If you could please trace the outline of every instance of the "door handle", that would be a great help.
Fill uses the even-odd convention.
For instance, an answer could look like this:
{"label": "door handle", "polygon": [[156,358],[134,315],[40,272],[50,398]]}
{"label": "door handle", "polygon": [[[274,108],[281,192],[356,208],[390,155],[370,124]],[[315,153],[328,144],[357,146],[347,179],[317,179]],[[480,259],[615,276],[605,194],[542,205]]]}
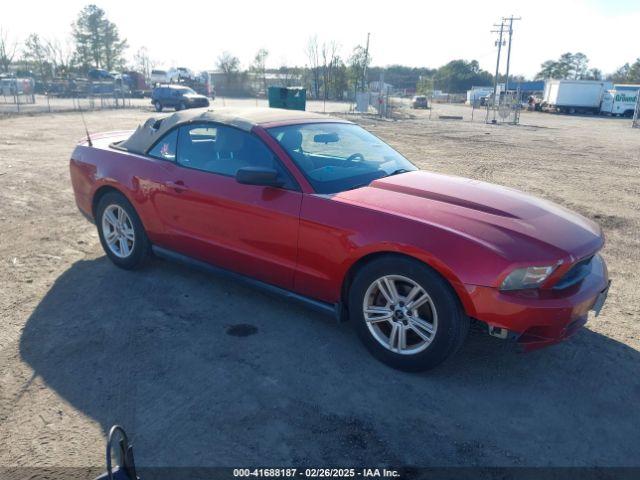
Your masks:
{"label": "door handle", "polygon": [[179,180],[177,181],[168,181],[164,183],[166,187],[174,189],[176,192],[180,193],[189,190],[187,186],[185,185],[183,181]]}

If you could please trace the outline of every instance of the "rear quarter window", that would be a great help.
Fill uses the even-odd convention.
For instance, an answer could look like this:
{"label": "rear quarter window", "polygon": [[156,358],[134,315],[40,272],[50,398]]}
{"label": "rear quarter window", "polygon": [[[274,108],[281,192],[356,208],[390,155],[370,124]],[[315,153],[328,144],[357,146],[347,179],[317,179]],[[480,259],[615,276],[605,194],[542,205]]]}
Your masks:
{"label": "rear quarter window", "polygon": [[176,149],[178,134],[178,129],[174,129],[174,130],[165,135],[161,140],[157,142],[149,152],[149,156],[162,160],[175,161],[176,157]]}

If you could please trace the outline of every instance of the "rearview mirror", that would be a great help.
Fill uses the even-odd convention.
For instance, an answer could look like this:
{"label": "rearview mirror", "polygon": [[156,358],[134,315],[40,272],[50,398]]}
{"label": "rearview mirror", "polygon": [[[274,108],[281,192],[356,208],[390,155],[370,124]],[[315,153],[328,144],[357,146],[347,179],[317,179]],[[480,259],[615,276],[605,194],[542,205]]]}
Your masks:
{"label": "rearview mirror", "polygon": [[339,137],[337,133],[327,133],[325,134],[316,134],[313,138],[314,142],[317,143],[323,143],[325,144],[338,142],[339,141]]}
{"label": "rearview mirror", "polygon": [[236,181],[241,184],[254,185],[278,187],[282,186],[283,182],[278,179],[278,173],[275,169],[260,167],[244,167],[237,170],[236,175]]}

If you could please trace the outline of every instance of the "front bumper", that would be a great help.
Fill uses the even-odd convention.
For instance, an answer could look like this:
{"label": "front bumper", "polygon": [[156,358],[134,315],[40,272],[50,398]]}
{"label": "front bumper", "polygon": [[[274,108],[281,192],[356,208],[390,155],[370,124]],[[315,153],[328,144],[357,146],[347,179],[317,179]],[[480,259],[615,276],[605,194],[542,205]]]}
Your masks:
{"label": "front bumper", "polygon": [[493,327],[506,329],[516,337],[523,350],[530,351],[563,341],[571,336],[587,322],[589,310],[597,310],[597,315],[606,297],[610,282],[606,266],[601,256],[595,255],[592,261],[591,272],[580,282],[562,290],[528,290],[508,292],[489,287],[465,285],[474,307],[473,317]]}
{"label": "front bumper", "polygon": [[210,103],[208,99],[204,98],[202,99],[195,99],[189,100],[188,104],[188,108],[198,108],[209,107]]}

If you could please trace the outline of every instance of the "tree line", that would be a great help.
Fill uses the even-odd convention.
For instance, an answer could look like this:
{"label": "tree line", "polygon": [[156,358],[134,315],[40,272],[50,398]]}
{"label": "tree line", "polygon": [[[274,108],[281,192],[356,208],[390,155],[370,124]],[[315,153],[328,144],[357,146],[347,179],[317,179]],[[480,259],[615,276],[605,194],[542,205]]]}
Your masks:
{"label": "tree line", "polygon": [[[109,71],[120,71],[127,67],[124,53],[128,47],[127,40],[121,37],[117,25],[108,19],[105,11],[95,5],[91,4],[84,7],[71,25],[71,36],[69,42],[61,42],[57,39],[44,38],[37,33],[30,33],[22,43],[10,38],[8,32],[0,27],[0,73],[8,73],[12,64],[16,64],[20,73],[32,74],[45,81],[57,76],[84,75],[91,69],[103,69]],[[141,48],[134,56],[134,65],[127,65],[131,68],[146,73],[153,67],[145,48]]]}
{"label": "tree line", "polygon": [[[215,60],[215,66],[225,79],[220,89],[237,90],[247,94],[249,88],[266,91],[269,82],[267,77],[275,74],[282,85],[301,85],[306,87],[312,97],[320,99],[341,99],[356,92],[367,90],[369,82],[378,81],[384,74],[384,82],[396,89],[427,93],[436,90],[452,93],[462,93],[474,86],[492,85],[495,76],[481,68],[476,60],[455,59],[438,68],[414,67],[395,65],[384,67],[372,67],[372,55],[361,45],[357,45],[345,53],[337,42],[311,36],[304,47],[306,62],[304,67],[282,65],[277,68],[267,68],[270,52],[263,47],[257,51],[248,68],[243,69],[239,57],[225,51]],[[71,25],[71,42],[63,43],[56,39],[43,38],[37,33],[32,33],[20,44],[9,37],[8,32],[0,28],[0,73],[8,73],[12,65],[16,64],[45,81],[56,76],[85,75],[92,69],[103,69],[109,71],[128,69],[142,73],[148,78],[155,63],[144,46],[133,55],[133,63],[127,64],[124,54],[128,48],[127,40],[121,37],[117,25],[108,19],[105,10],[91,4],[84,7]],[[625,64],[606,77],[601,70],[589,67],[589,60],[585,54],[566,52],[557,59],[544,62],[535,78],[609,80],[621,83],[640,83],[640,58]],[[525,80],[520,76],[511,76],[510,81]],[[504,75],[497,79],[503,83]]]}
{"label": "tree line", "polygon": [[640,58],[637,58],[632,64],[627,63],[612,73],[605,76],[600,69],[589,67],[589,58],[583,53],[579,52],[575,53],[568,52],[563,54],[556,60],[548,60],[542,63],[540,71],[536,74],[536,79],[563,79],[586,80],[606,80],[618,83],[630,83],[640,84]]}

